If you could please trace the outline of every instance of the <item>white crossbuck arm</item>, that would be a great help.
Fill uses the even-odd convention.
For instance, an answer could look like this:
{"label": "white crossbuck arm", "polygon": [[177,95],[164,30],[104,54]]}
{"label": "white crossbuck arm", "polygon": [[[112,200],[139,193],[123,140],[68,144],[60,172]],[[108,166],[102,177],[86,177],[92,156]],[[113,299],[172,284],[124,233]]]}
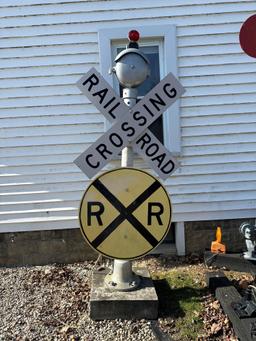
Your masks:
{"label": "white crossbuck arm", "polygon": [[178,80],[170,73],[162,80],[130,110],[112,88],[96,70],[92,68],[79,80],[77,84],[79,88],[105,117],[111,122],[114,122],[111,128],[76,159],[74,163],[90,178],[103,168],[108,162],[117,157],[121,150],[131,143],[133,147],[156,172],[163,179],[167,179],[178,166],[177,160],[172,155],[161,143],[147,127],[152,123],[171,105],[186,91]]}

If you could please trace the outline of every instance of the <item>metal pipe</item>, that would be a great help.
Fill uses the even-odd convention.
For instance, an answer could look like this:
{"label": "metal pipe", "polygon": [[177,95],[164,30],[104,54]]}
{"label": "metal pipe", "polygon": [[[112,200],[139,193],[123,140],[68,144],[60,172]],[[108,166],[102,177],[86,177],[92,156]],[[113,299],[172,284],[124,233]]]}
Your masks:
{"label": "metal pipe", "polygon": [[[132,268],[132,262],[128,260],[129,261],[115,259],[114,261],[112,274],[106,276],[105,282],[107,286],[115,290],[124,291],[128,291],[133,290],[139,286],[140,280],[139,276],[133,273]],[[122,150],[121,167],[133,167],[134,161],[134,155],[133,150],[131,146],[127,146]],[[126,105],[131,108],[136,104],[137,100],[137,94],[138,92],[136,88],[125,88],[123,91],[123,99]]]}

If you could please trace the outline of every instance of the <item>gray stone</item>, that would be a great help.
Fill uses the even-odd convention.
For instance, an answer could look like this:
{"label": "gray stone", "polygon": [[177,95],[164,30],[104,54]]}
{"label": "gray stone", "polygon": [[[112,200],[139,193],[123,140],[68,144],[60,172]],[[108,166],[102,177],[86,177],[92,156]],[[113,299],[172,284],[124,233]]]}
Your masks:
{"label": "gray stone", "polygon": [[144,268],[136,268],[132,270],[141,277],[141,284],[136,290],[130,291],[115,291],[104,286],[104,279],[110,270],[97,271],[93,271],[91,296],[90,301],[90,317],[94,320],[102,320],[123,319],[127,320],[136,319],[157,319],[158,315],[158,299],[152,279],[150,277],[148,270]]}

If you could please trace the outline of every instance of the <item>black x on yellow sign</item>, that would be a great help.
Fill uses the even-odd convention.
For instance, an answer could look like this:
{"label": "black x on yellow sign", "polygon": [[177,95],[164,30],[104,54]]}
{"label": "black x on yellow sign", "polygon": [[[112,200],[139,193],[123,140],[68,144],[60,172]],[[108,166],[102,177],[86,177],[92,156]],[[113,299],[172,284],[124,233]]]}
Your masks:
{"label": "black x on yellow sign", "polygon": [[87,189],[81,201],[79,216],[82,233],[92,248],[106,256],[111,258],[128,260],[140,257],[148,253],[156,247],[163,239],[166,235],[169,229],[171,221],[171,206],[169,195],[159,181],[151,175],[143,171],[132,168],[120,168],[105,173],[101,175],[92,182]]}

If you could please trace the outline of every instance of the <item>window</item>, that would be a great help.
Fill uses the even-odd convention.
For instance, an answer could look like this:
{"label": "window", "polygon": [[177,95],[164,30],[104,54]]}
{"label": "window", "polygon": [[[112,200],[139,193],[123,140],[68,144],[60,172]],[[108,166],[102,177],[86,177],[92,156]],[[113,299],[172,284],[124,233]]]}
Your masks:
{"label": "window", "polygon": [[[135,29],[139,31],[141,37],[139,41],[139,46],[149,59],[151,63],[151,75],[150,79],[144,82],[139,88],[139,96],[143,96],[164,77],[167,73],[172,72],[177,78],[176,49],[176,30],[174,25],[166,25],[162,26],[159,25],[155,26],[133,27],[104,29],[99,31],[99,41],[100,59],[101,73],[106,80],[115,88],[117,92],[120,91],[118,83],[114,76],[109,74],[109,70],[114,64],[115,56],[127,45],[128,41],[127,37],[128,33],[131,29]],[[176,154],[180,154],[180,128],[179,105],[179,99],[162,116],[159,120],[155,121],[150,128],[153,133],[159,138],[172,153]]]}
{"label": "window", "polygon": [[[159,56],[160,50],[162,46],[161,41],[156,46],[156,41],[152,42],[148,42],[140,44],[140,49],[147,57],[150,63],[150,67],[151,73],[149,78],[142,84],[138,88],[138,99],[142,98],[145,95],[156,85],[158,84],[162,77],[161,78],[162,71],[160,74],[160,60]],[[164,144],[163,127],[163,119],[162,114],[157,120],[153,122],[149,128],[160,141]],[[113,44],[112,49],[112,54],[113,60],[118,53],[125,49],[126,45]],[[122,96],[122,86],[119,85],[117,80],[115,76],[114,81],[114,88],[119,90],[119,95]]]}

